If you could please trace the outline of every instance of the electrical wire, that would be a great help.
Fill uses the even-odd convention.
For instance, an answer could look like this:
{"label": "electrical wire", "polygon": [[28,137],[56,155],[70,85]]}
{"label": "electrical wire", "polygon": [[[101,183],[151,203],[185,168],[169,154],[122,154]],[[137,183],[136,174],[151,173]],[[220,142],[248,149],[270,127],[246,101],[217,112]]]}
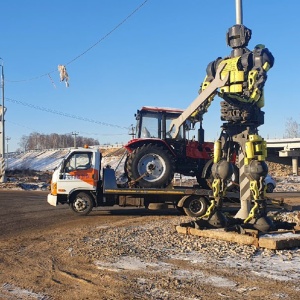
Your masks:
{"label": "electrical wire", "polygon": [[[95,43],[83,52],[82,53],[78,55],[70,61],[68,63],[64,64],[65,66],[69,65],[84,55],[95,47],[101,42],[109,36],[120,27],[131,17],[145,5],[149,0],[146,0],[142,3],[135,9],[126,17],[111,30],[101,38]],[[7,82],[16,83],[21,82],[32,81],[46,76],[50,76],[50,74],[57,71],[57,69],[55,69],[53,70],[48,72],[44,74],[27,79],[19,80],[4,80]]]}
{"label": "electrical wire", "polygon": [[28,129],[34,132],[36,131],[36,128],[28,127],[27,125],[23,125],[9,120],[5,119],[5,122],[12,124],[16,126],[22,127],[23,128]]}
{"label": "electrical wire", "polygon": [[95,120],[90,118],[74,115],[67,113],[61,112],[53,109],[40,106],[32,104],[22,101],[9,98],[5,98],[6,101],[17,104],[21,105],[35,109],[62,116],[87,122],[94,123],[100,125],[112,127],[117,128],[129,130],[129,127],[126,127],[118,125],[107,123]]}

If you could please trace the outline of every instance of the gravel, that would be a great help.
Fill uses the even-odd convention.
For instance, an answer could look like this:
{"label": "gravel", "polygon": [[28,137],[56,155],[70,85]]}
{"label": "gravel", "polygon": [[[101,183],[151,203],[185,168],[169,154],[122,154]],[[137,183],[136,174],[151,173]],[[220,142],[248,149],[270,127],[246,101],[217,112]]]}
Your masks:
{"label": "gravel", "polygon": [[[72,250],[74,255],[79,255],[88,253],[89,258],[92,259],[99,268],[112,270],[117,272],[121,270],[139,270],[147,268],[162,268],[171,272],[173,269],[168,260],[180,260],[198,263],[211,263],[226,267],[230,266],[249,268],[256,272],[263,272],[267,267],[267,258],[272,261],[278,261],[282,262],[287,261],[293,262],[283,275],[283,266],[277,263],[277,269],[275,268],[273,276],[277,279],[288,280],[299,279],[298,271],[300,260],[300,249],[296,248],[287,250],[271,250],[217,240],[204,238],[190,235],[183,235],[176,232],[175,227],[181,223],[191,221],[190,217],[181,216],[155,217],[149,224],[144,217],[134,225],[126,226],[121,225],[112,227],[108,224],[104,227],[95,228],[89,231],[87,235]],[[276,219],[292,222],[297,221],[299,211],[287,213],[282,212],[276,214]],[[193,277],[200,276],[193,273]]]}

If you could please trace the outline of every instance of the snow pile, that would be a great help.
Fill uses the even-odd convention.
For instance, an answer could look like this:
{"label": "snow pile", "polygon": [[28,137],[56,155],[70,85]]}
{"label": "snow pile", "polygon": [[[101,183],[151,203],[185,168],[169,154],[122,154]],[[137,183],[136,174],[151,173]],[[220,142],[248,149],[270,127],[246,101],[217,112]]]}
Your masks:
{"label": "snow pile", "polygon": [[33,151],[17,154],[8,158],[7,166],[9,171],[16,170],[24,170],[47,171],[52,171],[61,161],[70,150],[68,149],[63,149],[59,150],[53,150]]}
{"label": "snow pile", "polygon": [[[17,170],[19,171],[28,170],[46,172],[52,171],[59,165],[62,160],[72,149],[66,148],[64,149],[52,149],[37,151],[32,151],[21,153],[17,153],[9,156],[7,163],[7,171],[13,171]],[[123,170],[124,166],[124,158],[121,164],[120,163],[121,158],[124,151],[120,152],[120,148],[116,150],[115,149],[116,155],[113,155],[107,151],[103,151],[102,166],[104,167],[109,165],[114,169]]]}

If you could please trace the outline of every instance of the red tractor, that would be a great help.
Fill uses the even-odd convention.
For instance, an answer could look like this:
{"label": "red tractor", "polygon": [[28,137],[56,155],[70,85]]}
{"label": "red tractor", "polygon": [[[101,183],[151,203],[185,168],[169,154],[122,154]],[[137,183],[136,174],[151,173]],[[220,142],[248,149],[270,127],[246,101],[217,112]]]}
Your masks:
{"label": "red tractor", "polygon": [[200,121],[200,127],[197,131],[197,141],[194,136],[189,136],[196,123],[186,119],[177,129],[176,135],[168,129],[172,127],[172,122],[180,117],[184,111],[179,109],[152,107],[144,107],[139,110],[135,116],[137,121],[136,128],[135,137],[125,145],[128,155],[125,164],[125,171],[128,177],[130,183],[136,186],[146,188],[165,188],[170,184],[174,176],[174,172],[187,176],[195,176],[201,188],[209,188],[207,179],[211,179],[211,173],[212,159],[214,144],[211,142],[204,142],[204,131]]}

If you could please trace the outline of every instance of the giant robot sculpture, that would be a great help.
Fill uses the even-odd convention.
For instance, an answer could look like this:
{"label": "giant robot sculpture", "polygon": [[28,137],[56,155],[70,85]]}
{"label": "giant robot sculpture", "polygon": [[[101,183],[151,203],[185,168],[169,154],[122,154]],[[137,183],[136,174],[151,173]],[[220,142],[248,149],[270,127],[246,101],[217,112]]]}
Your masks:
{"label": "giant robot sculpture", "polygon": [[[256,228],[262,230],[269,230],[272,226],[272,222],[266,217],[266,201],[264,179],[268,172],[268,168],[265,160],[267,153],[265,140],[258,134],[258,127],[264,123],[264,113],[261,109],[264,105],[264,86],[267,79],[267,73],[274,63],[274,58],[270,51],[262,45],[258,45],[251,51],[247,48],[251,35],[251,30],[240,24],[229,28],[226,38],[228,44],[232,49],[230,56],[223,58],[218,58],[209,64],[206,71],[207,74],[201,86],[199,93],[203,93],[217,75],[227,79],[226,83],[212,94],[206,103],[205,112],[216,94],[222,98],[221,105],[221,120],[225,122],[222,124],[220,137],[215,143],[212,171],[213,178],[211,202],[206,213],[202,218],[217,226],[224,226],[225,218],[221,211],[222,199],[226,194],[227,185],[232,176],[236,155],[243,154],[243,172],[250,182],[250,193],[254,204],[244,222],[251,224]],[[221,75],[216,71],[221,68]]]}

